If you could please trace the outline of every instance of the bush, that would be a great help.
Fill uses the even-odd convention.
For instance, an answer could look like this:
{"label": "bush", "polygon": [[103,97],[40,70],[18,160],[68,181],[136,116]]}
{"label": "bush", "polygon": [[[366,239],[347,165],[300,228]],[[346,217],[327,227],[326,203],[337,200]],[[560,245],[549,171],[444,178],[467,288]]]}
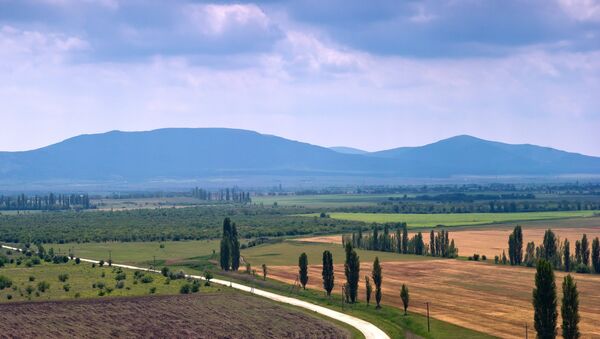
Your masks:
{"label": "bush", "polygon": [[474,254],[473,257],[474,262],[475,261],[479,261],[479,254]]}
{"label": "bush", "polygon": [[80,298],[80,294],[81,293],[77,292],[74,297],[76,298]]}
{"label": "bush", "polygon": [[70,285],[68,284],[64,284],[63,287],[64,291],[67,292],[70,290]]}
{"label": "bush", "polygon": [[103,279],[106,275],[104,271],[103,272],[102,270],[101,276]]}
{"label": "bush", "polygon": [[480,258],[484,261],[488,260],[487,259],[486,255],[482,255],[482,258]]}
{"label": "bush", "polygon": [[0,290],[5,289],[3,288],[8,288],[12,286],[12,280],[5,276],[1,275],[0,276]]}
{"label": "bush", "polygon": [[121,289],[124,288],[125,284],[125,282],[121,280],[117,281],[117,282],[115,286],[117,289]]}
{"label": "bush", "polygon": [[105,292],[106,290],[107,295],[108,294],[112,293],[113,289],[114,288],[106,287]]}
{"label": "bush", "polygon": [[154,280],[152,276],[148,275],[144,275],[140,280],[141,282],[145,284],[150,283],[152,283]]}
{"label": "bush", "polygon": [[58,275],[58,280],[61,282],[66,282],[68,280],[69,276],[67,273],[62,273]]}
{"label": "bush", "polygon": [[185,283],[187,284],[182,285],[180,289],[180,294],[189,294],[191,290],[192,287],[191,286],[189,283]]}
{"label": "bush", "polygon": [[29,278],[28,278],[30,282],[36,281],[34,280],[36,279],[35,276],[29,276]]}
{"label": "bush", "polygon": [[30,295],[33,293],[34,289],[31,285],[28,285],[25,290],[29,296]]}
{"label": "bush", "polygon": [[496,255],[494,259],[495,264],[499,264],[499,256]]}
{"label": "bush", "polygon": [[31,262],[34,264],[32,265],[37,265],[41,264],[41,261],[39,257],[35,257],[31,259]]}
{"label": "bush", "polygon": [[40,281],[37,285],[37,289],[38,291],[43,293],[44,292],[50,288],[50,284],[48,282],[44,281]]}
{"label": "bush", "polygon": [[472,255],[471,257],[470,255],[468,258],[469,261],[472,261],[473,259]]}
{"label": "bush", "polygon": [[171,279],[170,278],[166,278],[164,283],[165,285],[169,285],[171,281]]}
{"label": "bush", "polygon": [[101,289],[98,293],[98,296],[104,296],[105,294],[106,293],[102,290]]}
{"label": "bush", "polygon": [[12,299],[12,295],[11,294],[7,294],[6,297],[9,301],[10,300]]}
{"label": "bush", "polygon": [[192,289],[190,290],[194,293],[195,293],[199,292],[200,286],[200,281],[196,280],[194,280],[192,284]]}
{"label": "bush", "polygon": [[586,265],[582,264],[578,264],[575,268],[575,271],[578,273],[591,273],[591,268]]}
{"label": "bush", "polygon": [[92,268],[95,268],[96,266],[96,264],[94,263],[92,263]]}
{"label": "bush", "polygon": [[104,260],[100,260],[98,264],[99,264],[100,267],[103,267],[104,265]]}
{"label": "bush", "polygon": [[75,260],[75,263],[79,265],[81,262],[81,260],[78,256]]}
{"label": "bush", "polygon": [[105,283],[101,281],[99,282],[98,282],[94,285],[99,289],[103,289],[105,287]]}
{"label": "bush", "polygon": [[126,280],[126,274],[123,272],[119,272],[121,273],[117,273],[115,277],[115,280],[119,281],[124,280]]}
{"label": "bush", "polygon": [[156,291],[156,287],[152,287],[149,289],[149,293],[151,294],[154,294]]}
{"label": "bush", "polygon": [[169,275],[169,271],[171,270],[167,267],[163,267],[161,270],[161,274],[166,277],[170,276]]}

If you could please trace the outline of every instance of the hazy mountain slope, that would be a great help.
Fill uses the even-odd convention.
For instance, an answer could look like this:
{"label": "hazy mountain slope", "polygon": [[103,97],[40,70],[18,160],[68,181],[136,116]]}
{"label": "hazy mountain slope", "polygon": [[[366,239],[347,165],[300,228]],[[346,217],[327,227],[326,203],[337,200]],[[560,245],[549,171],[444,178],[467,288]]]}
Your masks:
{"label": "hazy mountain slope", "polygon": [[251,176],[325,176],[406,177],[419,178],[470,175],[486,176],[493,175],[517,175],[600,174],[600,158],[592,157],[531,145],[512,145],[489,141],[467,136],[458,136],[420,147],[407,147],[365,154],[343,154],[331,149],[245,130],[210,128],[197,129],[163,129],[145,132],[122,132],[116,131],[100,134],[78,136],[40,149],[23,152],[0,152],[0,182],[17,182],[67,180],[122,180],[131,181],[196,179],[204,177]]}
{"label": "hazy mountain slope", "polygon": [[333,147],[329,147],[329,149],[333,150],[339,153],[346,154],[354,154],[363,155],[369,153],[369,152],[359,149],[350,147],[340,146],[335,146]]}

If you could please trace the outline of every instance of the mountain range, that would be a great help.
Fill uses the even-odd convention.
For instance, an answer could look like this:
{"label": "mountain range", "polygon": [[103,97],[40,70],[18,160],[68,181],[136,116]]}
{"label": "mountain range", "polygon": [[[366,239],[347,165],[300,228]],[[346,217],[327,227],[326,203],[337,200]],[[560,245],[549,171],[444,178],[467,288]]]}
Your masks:
{"label": "mountain range", "polygon": [[444,178],[462,176],[548,176],[574,174],[600,175],[600,158],[527,144],[515,145],[485,140],[465,135],[457,136],[419,147],[403,147],[377,152],[368,152],[345,147],[328,148],[246,130],[218,128],[169,128],[142,132],[113,131],[101,134],[81,135],[38,149],[19,152],[0,152],[0,183],[28,182],[125,180],[139,182],[157,180],[180,180],[185,179],[265,176],[358,177]]}

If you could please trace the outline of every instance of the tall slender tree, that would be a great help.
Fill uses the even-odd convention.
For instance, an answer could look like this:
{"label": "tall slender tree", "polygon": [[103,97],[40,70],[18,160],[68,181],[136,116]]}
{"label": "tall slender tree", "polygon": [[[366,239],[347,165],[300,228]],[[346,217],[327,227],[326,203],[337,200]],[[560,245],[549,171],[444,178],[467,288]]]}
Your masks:
{"label": "tall slender tree", "polygon": [[238,238],[237,228],[235,223],[233,223],[231,227],[231,240],[230,238],[231,246],[231,269],[236,272],[239,268],[240,264],[240,244]]}
{"label": "tall slender tree", "polygon": [[400,296],[401,298],[403,303],[404,313],[405,317],[407,315],[407,311],[409,304],[409,293],[408,289],[405,284],[403,284],[401,290]]}
{"label": "tall slender tree", "polygon": [[600,242],[598,237],[595,237],[592,243],[592,254],[591,252],[592,265],[595,272],[600,274]]}
{"label": "tall slender tree", "polygon": [[571,266],[570,247],[570,243],[568,239],[565,239],[563,246],[563,263],[565,272],[570,272],[572,268]]}
{"label": "tall slender tree", "polygon": [[562,286],[563,294],[561,309],[562,323],[562,334],[564,339],[576,339],[580,337],[578,325],[579,321],[579,303],[577,285],[570,274],[565,277],[564,278]]}
{"label": "tall slender tree", "polygon": [[522,229],[520,225],[518,225],[514,228],[513,232],[514,236],[514,243],[515,247],[514,251],[515,259],[515,265],[521,265],[523,261],[523,238]]}
{"label": "tall slender tree", "polygon": [[359,278],[360,274],[360,262],[359,257],[354,249],[350,243],[347,243],[345,249],[346,254],[345,269],[345,274],[347,282],[347,290],[346,292],[351,303],[355,303],[357,299],[358,285]]}
{"label": "tall slender tree", "polygon": [[582,263],[581,248],[581,242],[580,240],[576,240],[575,247],[575,260],[577,265],[581,264]]}
{"label": "tall slender tree", "polygon": [[407,254],[408,252],[408,244],[409,242],[407,225],[408,224],[404,223],[402,225],[402,252],[403,254]]}
{"label": "tall slender tree", "polygon": [[544,250],[542,254],[543,259],[548,261],[554,266],[552,267],[557,267],[558,260],[557,251],[557,243],[556,236],[552,230],[548,229],[544,234],[543,245]]}
{"label": "tall slender tree", "polygon": [[299,279],[303,289],[307,289],[305,287],[308,281],[308,261],[306,253],[302,253],[299,258]]}
{"label": "tall slender tree", "polygon": [[557,317],[557,304],[556,287],[553,269],[551,263],[544,259],[538,261],[535,279],[535,287],[533,290],[534,326],[537,333],[537,337],[541,339],[551,339],[556,338],[557,331],[556,327]]}
{"label": "tall slender tree", "polygon": [[433,230],[431,230],[430,235],[430,245],[429,243],[430,251],[430,255],[435,257],[436,255],[437,257],[435,242],[435,235]]}
{"label": "tall slender tree", "polygon": [[365,276],[365,294],[367,306],[369,306],[371,298],[372,292],[372,286],[370,280],[368,276]]}
{"label": "tall slender tree", "polygon": [[583,234],[583,236],[581,242],[581,252],[582,264],[586,266],[589,266],[590,262],[590,251],[588,239],[586,234]]}
{"label": "tall slender tree", "polygon": [[381,308],[380,304],[382,296],[381,286],[382,282],[382,271],[380,263],[378,257],[376,257],[374,263],[373,262],[372,277],[373,281],[375,285],[375,292],[376,308]]}
{"label": "tall slender tree", "polygon": [[327,250],[323,252],[323,271],[322,269],[323,285],[328,297],[330,296],[332,291],[334,287],[334,272],[332,254],[330,251]]}
{"label": "tall slender tree", "polygon": [[398,225],[396,229],[396,233],[395,237],[396,243],[396,252],[398,253],[402,253],[402,240],[401,229],[399,225]]}

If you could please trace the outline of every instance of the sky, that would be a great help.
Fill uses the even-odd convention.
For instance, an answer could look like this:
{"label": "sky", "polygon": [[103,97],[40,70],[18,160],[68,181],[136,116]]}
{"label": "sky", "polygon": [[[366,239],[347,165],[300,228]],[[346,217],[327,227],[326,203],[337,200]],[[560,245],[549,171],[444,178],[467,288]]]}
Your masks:
{"label": "sky", "polygon": [[310,0],[238,2],[107,0],[0,0],[0,150],[10,151],[34,149],[75,135],[116,130],[147,130],[166,127],[224,127],[248,129],[325,146],[351,146],[371,151],[404,146],[418,146],[463,133],[509,143],[529,143],[600,156],[600,0],[511,0],[495,1],[469,0],[399,1]]}

